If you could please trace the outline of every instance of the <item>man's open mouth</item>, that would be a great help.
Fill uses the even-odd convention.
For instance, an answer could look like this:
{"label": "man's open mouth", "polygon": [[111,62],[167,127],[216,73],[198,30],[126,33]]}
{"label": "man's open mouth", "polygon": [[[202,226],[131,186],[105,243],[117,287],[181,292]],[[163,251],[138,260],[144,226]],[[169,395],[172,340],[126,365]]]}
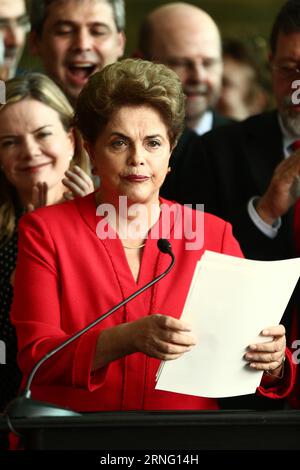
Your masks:
{"label": "man's open mouth", "polygon": [[73,63],[68,65],[67,67],[69,74],[69,76],[75,80],[76,82],[79,81],[86,81],[89,77],[92,74],[96,71],[97,67],[97,65],[93,63],[87,62],[82,62],[80,63]]}

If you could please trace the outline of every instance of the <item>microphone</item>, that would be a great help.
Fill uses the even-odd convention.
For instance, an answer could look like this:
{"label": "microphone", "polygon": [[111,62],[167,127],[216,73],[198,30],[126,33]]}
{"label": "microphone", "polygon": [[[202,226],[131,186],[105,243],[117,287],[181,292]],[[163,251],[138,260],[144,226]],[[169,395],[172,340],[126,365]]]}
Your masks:
{"label": "microphone", "polygon": [[171,257],[171,261],[167,269],[159,275],[105,313],[81,330],[80,330],[58,346],[49,352],[39,360],[32,370],[26,382],[23,393],[11,402],[9,403],[4,412],[4,414],[7,418],[8,425],[11,431],[17,434],[9,418],[26,418],[37,417],[80,416],[80,414],[69,409],[62,408],[53,404],[30,399],[31,393],[30,389],[32,381],[40,367],[49,359],[109,316],[117,310],[129,302],[166,276],[170,271],[174,265],[175,261],[175,257],[172,251],[170,243],[165,239],[159,239],[157,243],[158,249],[163,253],[167,254]]}
{"label": "microphone", "polygon": [[159,249],[162,253],[167,253],[172,257],[174,256],[171,249],[171,245],[169,241],[161,238],[161,239],[158,240],[157,245]]}

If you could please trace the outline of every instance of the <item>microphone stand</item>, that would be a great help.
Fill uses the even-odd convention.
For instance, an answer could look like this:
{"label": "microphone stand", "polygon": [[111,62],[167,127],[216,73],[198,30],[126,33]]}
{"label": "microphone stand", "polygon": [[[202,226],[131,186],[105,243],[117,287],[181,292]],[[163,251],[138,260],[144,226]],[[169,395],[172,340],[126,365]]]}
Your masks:
{"label": "microphone stand", "polygon": [[49,359],[64,348],[101,322],[117,310],[159,281],[170,272],[175,262],[175,257],[171,249],[171,244],[165,239],[159,239],[157,245],[160,251],[171,255],[171,263],[165,271],[128,297],[119,303],[107,312],[95,320],[84,328],[73,335],[67,340],[49,352],[39,360],[32,370],[26,382],[24,390],[22,394],[9,403],[4,412],[7,419],[8,425],[11,431],[18,435],[11,422],[11,418],[13,419],[39,417],[57,417],[80,416],[80,414],[72,410],[60,407],[50,403],[30,399],[31,393],[30,389],[33,378],[40,367]]}

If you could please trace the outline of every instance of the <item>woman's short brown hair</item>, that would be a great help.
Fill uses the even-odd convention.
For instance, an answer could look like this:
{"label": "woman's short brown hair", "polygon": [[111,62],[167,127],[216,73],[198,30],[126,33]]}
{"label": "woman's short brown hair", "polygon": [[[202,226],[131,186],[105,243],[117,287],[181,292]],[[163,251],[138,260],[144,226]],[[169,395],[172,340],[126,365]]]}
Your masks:
{"label": "woman's short brown hair", "polygon": [[103,70],[92,75],[78,97],[75,114],[75,123],[87,142],[94,143],[98,135],[106,125],[116,110],[123,106],[134,106],[145,105],[156,109],[160,114],[167,128],[171,146],[175,145],[183,129],[185,109],[185,100],[180,81],[175,72],[165,66],[138,59],[126,59],[107,66]]}

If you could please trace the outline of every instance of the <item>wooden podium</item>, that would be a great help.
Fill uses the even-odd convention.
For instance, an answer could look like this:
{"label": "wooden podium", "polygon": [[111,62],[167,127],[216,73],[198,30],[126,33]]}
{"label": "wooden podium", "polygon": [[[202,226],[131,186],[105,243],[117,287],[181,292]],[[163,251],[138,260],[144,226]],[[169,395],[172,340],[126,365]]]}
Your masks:
{"label": "wooden podium", "polygon": [[[300,450],[300,411],[293,410],[260,412],[252,411],[231,411],[174,412],[104,412],[83,414],[79,417],[14,419],[12,423],[14,427],[24,438],[26,449],[59,450],[157,450],[167,449],[208,451],[215,450]],[[7,429],[6,417],[0,416],[0,429]]]}

